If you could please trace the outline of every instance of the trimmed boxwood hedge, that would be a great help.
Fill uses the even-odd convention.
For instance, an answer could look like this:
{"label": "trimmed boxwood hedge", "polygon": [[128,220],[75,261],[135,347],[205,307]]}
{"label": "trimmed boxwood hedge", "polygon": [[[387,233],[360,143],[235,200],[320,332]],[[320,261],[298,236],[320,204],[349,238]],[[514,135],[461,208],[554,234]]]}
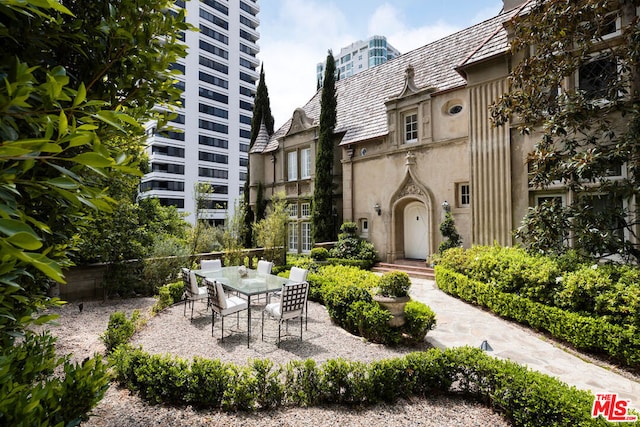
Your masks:
{"label": "trimmed boxwood hedge", "polygon": [[192,405],[196,407],[230,411],[258,410],[286,406],[311,406],[338,403],[356,405],[393,402],[400,398],[417,397],[427,398],[436,395],[459,395],[482,402],[502,414],[516,426],[602,426],[610,424],[601,418],[592,419],[590,415],[594,397],[588,392],[571,387],[554,378],[528,369],[513,362],[492,358],[476,348],[465,347],[444,350],[434,349],[424,352],[414,352],[398,358],[378,360],[368,363],[334,359],[319,365],[314,360],[292,361],[283,366],[276,366],[267,360],[254,360],[246,367],[220,361],[195,358],[191,362],[175,357],[149,354],[140,349],[123,344],[111,356],[116,379],[150,402],[174,405]]}
{"label": "trimmed boxwood hedge", "polygon": [[[326,307],[330,317],[337,324],[349,332],[363,337],[372,342],[393,345],[401,343],[410,345],[414,345],[424,341],[425,335],[436,325],[436,315],[427,305],[417,301],[413,301],[405,307],[405,316],[406,322],[402,327],[396,328],[389,326],[388,322],[391,317],[390,313],[373,300],[372,294],[379,286],[381,278],[374,273],[351,266],[335,265],[326,265],[319,268],[317,273],[309,273],[307,279],[310,285],[309,298],[323,303]],[[393,277],[392,273],[386,273]]]}
{"label": "trimmed boxwood hedge", "polygon": [[500,291],[496,286],[471,279],[464,275],[439,265],[435,269],[437,286],[442,290],[454,296],[489,309],[502,317],[512,319],[541,331],[548,332],[553,336],[569,343],[581,350],[597,353],[604,353],[628,366],[633,367],[640,363],[640,333],[634,325],[628,327],[612,324],[602,318],[585,316],[555,307],[551,307],[518,295]]}

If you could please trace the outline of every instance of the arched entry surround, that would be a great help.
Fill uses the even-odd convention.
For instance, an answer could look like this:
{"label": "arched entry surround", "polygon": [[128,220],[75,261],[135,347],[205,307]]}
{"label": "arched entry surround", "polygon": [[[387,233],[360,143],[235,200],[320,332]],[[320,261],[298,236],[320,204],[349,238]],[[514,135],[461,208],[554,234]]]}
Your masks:
{"label": "arched entry surround", "polygon": [[426,259],[433,253],[435,245],[434,212],[433,197],[427,187],[420,182],[416,177],[414,172],[415,162],[415,156],[410,152],[408,152],[405,159],[406,172],[404,178],[393,195],[390,201],[391,223],[390,223],[387,246],[389,249],[386,260],[390,262],[396,259],[406,258],[405,249],[405,210],[417,202],[424,206],[426,214],[425,218],[427,235],[426,242],[426,252],[422,258]]}

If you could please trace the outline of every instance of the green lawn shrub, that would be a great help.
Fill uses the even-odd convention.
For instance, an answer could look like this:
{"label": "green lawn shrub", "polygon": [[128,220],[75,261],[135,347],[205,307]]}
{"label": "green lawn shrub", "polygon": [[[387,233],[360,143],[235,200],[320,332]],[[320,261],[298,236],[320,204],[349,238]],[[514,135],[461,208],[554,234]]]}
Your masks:
{"label": "green lawn shrub", "polygon": [[136,309],[132,312],[130,320],[123,311],[117,311],[111,314],[108,323],[107,329],[101,338],[106,348],[108,354],[121,344],[127,343],[136,331],[140,320],[140,311]]}
{"label": "green lawn shrub", "polygon": [[88,415],[103,397],[109,386],[109,376],[106,365],[99,354],[80,363],[70,362],[70,354],[59,358],[55,353],[55,338],[47,332],[40,334],[27,332],[17,344],[0,347],[0,421],[0,425],[22,427],[53,425],[75,426],[88,419]]}
{"label": "green lawn shrub", "polygon": [[323,299],[330,317],[339,325],[348,331],[354,333],[358,333],[357,317],[349,313],[354,309],[352,305],[358,302],[372,302],[372,296],[368,289],[352,283],[344,284],[333,282],[324,285],[322,289]]}
{"label": "green lawn shrub", "polygon": [[586,316],[602,318],[614,324],[640,326],[640,270],[637,266],[614,264],[598,264],[578,255],[573,251],[555,258],[529,254],[524,249],[495,245],[491,246],[475,246],[469,249],[456,248],[448,250],[439,258],[438,265],[452,271],[460,273],[474,280],[489,284],[502,292],[515,294],[548,305],[568,310]]}
{"label": "green lawn shrub", "polygon": [[404,311],[406,324],[402,327],[405,334],[405,339],[408,344],[417,344],[423,341],[429,331],[435,328],[437,322],[435,312],[428,306],[421,302],[412,300],[407,303]]}
{"label": "green lawn shrub", "polygon": [[321,247],[316,247],[311,249],[311,251],[310,255],[312,260],[317,261],[326,261],[329,256],[329,250],[325,248]]}
{"label": "green lawn shrub", "polygon": [[[400,328],[393,328],[388,325],[391,314],[374,301],[372,295],[380,287],[381,277],[371,272],[354,267],[332,265],[318,267],[317,273],[310,272],[307,279],[310,285],[309,298],[324,304],[332,320],[346,330],[373,342],[391,345],[403,344],[415,345],[423,341],[426,333],[435,326],[435,315],[429,307],[419,302],[408,303],[409,313],[405,308],[406,324]],[[404,273],[396,272],[383,275],[381,279],[386,281],[385,289],[390,292],[406,294],[411,284],[409,276]]]}
{"label": "green lawn shrub", "polygon": [[387,297],[405,297],[409,295],[409,290],[411,286],[411,282],[410,278],[406,272],[398,271],[391,271],[383,274],[380,279],[378,285],[377,294]]}
{"label": "green lawn shrub", "polygon": [[353,332],[373,342],[394,345],[399,343],[402,337],[400,331],[389,326],[389,321],[392,317],[391,313],[387,310],[381,307],[378,303],[371,301],[355,301],[350,306],[346,314],[348,318],[347,324],[355,329]]}
{"label": "green lawn shrub", "polygon": [[188,405],[226,411],[249,411],[288,406],[310,406],[332,404],[367,405],[413,397],[428,398],[435,395],[455,395],[482,402],[504,415],[515,426],[609,426],[602,418],[592,419],[590,415],[594,397],[588,392],[571,387],[554,378],[528,369],[515,363],[490,357],[477,348],[463,347],[445,350],[435,349],[367,363],[334,358],[319,365],[312,360],[290,362],[283,367],[272,365],[270,361],[252,361],[248,366],[240,367],[233,364],[196,358],[191,363],[175,357],[146,354],[143,350],[124,345],[117,348],[111,356],[116,378],[149,402],[184,406]]}
{"label": "green lawn shrub", "polygon": [[316,362],[312,359],[307,359],[303,361],[299,360],[293,360],[287,363],[284,370],[285,374],[284,387],[285,394],[284,397],[284,405],[304,407],[309,407],[317,405],[322,401],[322,390],[321,371]]}
{"label": "green lawn shrub", "polygon": [[157,301],[152,308],[152,312],[156,314],[163,310],[163,309],[181,301],[184,293],[184,286],[181,280],[177,282],[171,283],[163,286],[158,289]]}
{"label": "green lawn shrub", "polygon": [[495,286],[475,280],[439,265],[436,269],[436,281],[440,289],[463,300],[486,307],[502,317],[512,319],[541,331],[547,332],[559,339],[567,342],[581,350],[597,353],[603,353],[628,366],[633,367],[640,363],[640,335],[636,326],[625,326],[613,324],[601,317],[586,316],[556,307],[551,307],[518,295],[499,291]]}
{"label": "green lawn shrub", "polygon": [[344,265],[348,265],[357,266],[364,269],[370,269],[377,260],[377,253],[372,243],[359,237],[357,233],[358,227],[356,223],[352,222],[344,222],[341,227],[338,240],[333,248],[329,252],[329,256],[328,261],[332,263],[340,263]]}
{"label": "green lawn shrub", "polygon": [[566,274],[562,277],[561,286],[555,300],[558,307],[564,308],[587,315],[597,315],[615,324],[622,324],[640,326],[640,268],[629,266],[591,264]]}
{"label": "green lawn shrub", "polygon": [[356,267],[363,270],[369,270],[376,262],[371,260],[355,259],[343,258],[335,257],[331,257],[327,259],[327,263],[334,265],[341,266],[347,266]]}

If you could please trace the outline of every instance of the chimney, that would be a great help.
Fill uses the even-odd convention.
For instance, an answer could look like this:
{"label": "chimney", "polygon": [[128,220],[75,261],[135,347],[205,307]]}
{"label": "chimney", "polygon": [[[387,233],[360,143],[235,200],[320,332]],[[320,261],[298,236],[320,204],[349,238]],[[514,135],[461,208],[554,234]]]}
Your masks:
{"label": "chimney", "polygon": [[503,11],[508,11],[520,6],[521,5],[527,2],[529,0],[503,0]]}

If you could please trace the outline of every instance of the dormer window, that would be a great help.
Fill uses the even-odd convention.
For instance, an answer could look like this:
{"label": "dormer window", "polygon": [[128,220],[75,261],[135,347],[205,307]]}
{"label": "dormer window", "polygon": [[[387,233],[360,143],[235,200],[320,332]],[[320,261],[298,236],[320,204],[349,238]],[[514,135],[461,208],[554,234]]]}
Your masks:
{"label": "dormer window", "polygon": [[406,115],[405,116],[404,124],[405,122],[404,141],[406,143],[412,143],[417,142],[418,138],[418,121],[416,113],[411,113]]}

